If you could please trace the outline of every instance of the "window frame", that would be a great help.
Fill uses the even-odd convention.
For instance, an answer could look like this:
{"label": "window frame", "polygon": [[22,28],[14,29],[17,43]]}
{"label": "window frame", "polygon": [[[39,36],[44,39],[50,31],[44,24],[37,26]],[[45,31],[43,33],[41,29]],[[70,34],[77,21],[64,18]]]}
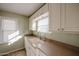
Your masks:
{"label": "window frame", "polygon": [[[40,27],[40,26],[38,26],[38,23],[41,20],[45,19],[45,18],[48,18],[48,24],[47,25],[41,25],[41,26],[48,26],[48,31],[47,32],[49,31],[49,13],[47,12],[47,13],[41,15],[41,16],[37,17],[37,18],[33,19],[32,25],[33,25],[33,23],[34,21],[36,22],[36,29],[34,31],[33,28],[32,29],[33,31],[42,32],[42,31],[38,31],[38,27]],[[33,27],[33,26],[32,26]]]}

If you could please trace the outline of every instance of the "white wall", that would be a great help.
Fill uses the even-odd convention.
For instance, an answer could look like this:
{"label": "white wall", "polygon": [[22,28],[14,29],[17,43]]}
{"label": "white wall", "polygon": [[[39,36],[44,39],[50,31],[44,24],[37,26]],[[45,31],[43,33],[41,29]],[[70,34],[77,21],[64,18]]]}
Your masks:
{"label": "white wall", "polygon": [[[12,13],[0,11],[0,16],[8,17],[13,18],[15,18],[18,23],[18,30],[19,30],[21,35],[28,34],[29,32],[29,28],[28,30],[29,26],[28,23],[29,25],[28,20],[28,18],[24,16],[19,15]],[[0,44],[0,54],[10,52],[10,51],[22,48],[24,48],[24,39],[22,38],[20,39],[11,45],[8,45],[8,43],[6,44]],[[2,37],[1,34],[0,33],[0,37],[1,35],[0,40],[1,38]]]}

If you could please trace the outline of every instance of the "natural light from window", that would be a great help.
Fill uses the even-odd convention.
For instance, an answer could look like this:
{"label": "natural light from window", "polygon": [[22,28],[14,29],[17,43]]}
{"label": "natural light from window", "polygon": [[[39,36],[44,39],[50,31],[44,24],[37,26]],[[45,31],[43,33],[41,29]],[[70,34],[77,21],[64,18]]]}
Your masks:
{"label": "natural light from window", "polygon": [[15,42],[21,38],[23,37],[21,36],[19,31],[17,25],[18,24],[15,18],[5,17],[6,16],[2,16],[0,17],[1,21],[1,27],[3,40],[3,43],[8,43],[8,45],[10,45]]}
{"label": "natural light from window", "polygon": [[33,20],[32,26],[32,30],[34,30],[40,32],[48,32],[49,30],[49,13],[47,12],[38,17]]}
{"label": "natural light from window", "polygon": [[20,31],[17,31],[12,34],[8,35],[9,42],[8,40],[9,43],[7,44],[10,45],[17,41],[21,38],[22,38],[22,37],[19,32]]}
{"label": "natural light from window", "polygon": [[9,42],[8,45],[10,45],[17,41],[21,38],[22,38],[22,36],[18,36],[14,38],[9,41],[7,42]]}
{"label": "natural light from window", "polygon": [[13,33],[9,35],[8,34],[8,38],[9,40],[19,35],[19,31],[17,31]]}

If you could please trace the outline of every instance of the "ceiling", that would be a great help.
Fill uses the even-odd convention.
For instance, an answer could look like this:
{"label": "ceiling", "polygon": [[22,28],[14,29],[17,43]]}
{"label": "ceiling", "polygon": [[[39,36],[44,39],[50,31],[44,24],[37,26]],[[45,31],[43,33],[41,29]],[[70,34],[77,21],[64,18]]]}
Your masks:
{"label": "ceiling", "polygon": [[0,9],[1,11],[5,11],[14,13],[26,16],[30,16],[41,7],[44,3],[0,3]]}

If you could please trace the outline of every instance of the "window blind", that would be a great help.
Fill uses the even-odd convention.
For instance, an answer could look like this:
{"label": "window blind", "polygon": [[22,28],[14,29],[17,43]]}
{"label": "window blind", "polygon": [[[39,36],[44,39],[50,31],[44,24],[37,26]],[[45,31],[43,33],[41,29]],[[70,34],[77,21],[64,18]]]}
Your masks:
{"label": "window blind", "polygon": [[1,34],[0,39],[0,43],[8,42],[10,40],[12,39],[9,39],[9,36],[15,32],[17,31],[17,23],[14,18],[7,17],[3,16],[0,16],[0,33],[1,31],[0,36]]}

